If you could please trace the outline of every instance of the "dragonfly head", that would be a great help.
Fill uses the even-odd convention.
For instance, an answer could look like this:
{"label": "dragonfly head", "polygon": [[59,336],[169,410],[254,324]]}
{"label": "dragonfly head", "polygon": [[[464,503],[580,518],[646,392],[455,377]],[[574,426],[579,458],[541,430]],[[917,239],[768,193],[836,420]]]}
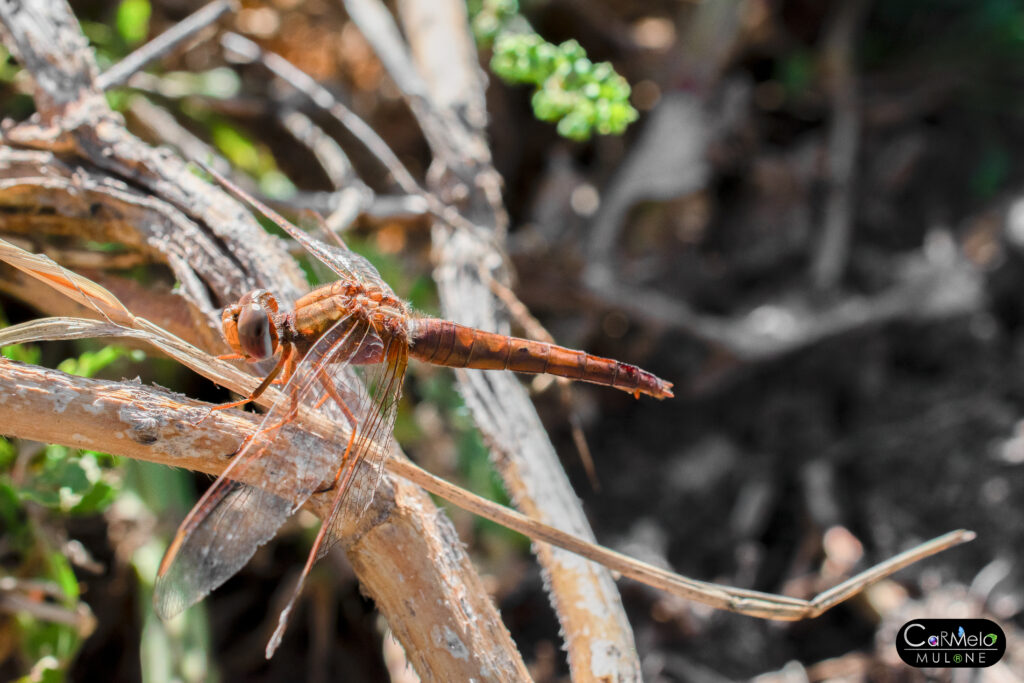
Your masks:
{"label": "dragonfly head", "polygon": [[243,356],[246,360],[257,361],[269,358],[276,354],[279,344],[278,330],[274,318],[278,310],[278,305],[273,295],[268,290],[253,290],[242,297],[237,303],[227,307],[222,314],[222,325],[225,338],[234,352]]}

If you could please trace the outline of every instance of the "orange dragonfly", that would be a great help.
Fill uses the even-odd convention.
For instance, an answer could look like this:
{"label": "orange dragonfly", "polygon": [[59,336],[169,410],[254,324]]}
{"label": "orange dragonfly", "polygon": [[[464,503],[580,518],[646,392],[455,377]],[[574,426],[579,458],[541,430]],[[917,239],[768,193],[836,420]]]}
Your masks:
{"label": "orange dragonfly", "polygon": [[[260,425],[182,522],[162,561],[153,597],[158,616],[170,618],[197,602],[237,572],[315,492],[331,491],[331,515],[324,519],[300,577],[266,650],[268,659],[280,643],[291,609],[313,564],[334,543],[334,523],[357,467],[363,460],[387,457],[402,381],[409,358],[441,366],[547,374],[614,387],[636,395],[645,394],[660,399],[672,397],[672,384],[636,366],[543,342],[510,337],[414,314],[407,303],[398,298],[367,260],[344,247],[317,241],[213,170],[201,165],[216,181],[270,219],[328,267],[340,278],[301,297],[292,311],[280,311],[275,297],[266,290],[254,290],[222,312],[223,334],[234,353],[222,358],[257,362],[277,357],[276,366],[247,398],[215,407],[220,409],[244,405],[261,395],[272,383],[283,384],[284,398],[271,407]],[[275,456],[272,445],[281,427],[295,418],[300,404],[331,408],[339,427],[329,440],[345,444],[343,452],[310,452],[300,462]],[[259,488],[243,484],[236,479],[257,462],[268,473]],[[369,366],[364,385],[340,370],[347,366]]]}

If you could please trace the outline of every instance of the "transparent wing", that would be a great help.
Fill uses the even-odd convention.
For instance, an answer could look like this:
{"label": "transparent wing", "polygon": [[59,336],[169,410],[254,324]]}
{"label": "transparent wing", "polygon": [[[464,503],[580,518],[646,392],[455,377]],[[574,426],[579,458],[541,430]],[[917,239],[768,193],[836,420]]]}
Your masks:
{"label": "transparent wing", "polygon": [[[357,416],[358,428],[336,474],[330,513],[323,521],[299,580],[286,607],[282,610],[277,627],[266,648],[266,658],[270,658],[281,642],[291,612],[312,566],[337,542],[341,529],[339,514],[343,507],[348,510],[363,509],[371,502],[384,470],[383,461],[390,455],[393,428],[408,358],[408,346],[401,340],[390,338],[385,341],[384,363],[376,364],[368,374],[366,384],[368,392],[363,394],[352,412]],[[370,467],[370,475],[376,479],[371,486],[352,487],[354,474],[364,465]],[[344,408],[335,404],[326,407],[328,415],[338,420],[337,411],[344,412]]]}
{"label": "transparent wing", "polygon": [[[392,435],[408,360],[408,346],[401,341],[391,340],[385,344],[384,355],[385,361],[369,367],[364,376],[364,381],[368,391],[362,398],[357,410],[362,417],[352,459],[345,465],[345,471],[365,470],[367,475],[373,478],[373,485],[343,488],[341,500],[332,509],[332,516],[324,522],[328,529],[326,541],[319,551],[321,557],[334,545],[341,530],[338,518],[342,507],[349,510],[362,512],[370,504],[385,470],[384,463],[391,453],[393,441]],[[345,473],[338,479],[343,482]]]}
{"label": "transparent wing", "polygon": [[213,169],[195,159],[196,164],[213,177],[232,194],[242,201],[247,203],[269,219],[335,272],[339,277],[356,279],[365,285],[378,287],[388,293],[392,292],[373,266],[363,257],[353,252],[343,245],[338,246],[330,245],[315,239],[293,225],[275,211],[247,193]]}
{"label": "transparent wing", "polygon": [[[228,467],[207,491],[182,523],[161,564],[154,595],[155,610],[163,618],[169,618],[198,601],[237,572],[299,506],[336,471],[339,454],[334,449],[292,448],[289,452],[302,453],[302,458],[286,458],[283,451],[275,452],[271,448],[282,426],[294,418],[293,406],[318,404],[325,393],[319,377],[330,364],[333,370],[346,366],[372,334],[365,322],[344,317],[316,342],[296,369],[284,390],[285,397],[268,411],[259,428],[243,445]],[[366,400],[364,391],[341,372],[334,371],[334,391],[339,399],[357,405]],[[348,421],[339,421],[326,428],[329,433],[319,435],[333,442],[346,443],[350,427]],[[261,481],[259,488],[239,483],[240,479]]]}

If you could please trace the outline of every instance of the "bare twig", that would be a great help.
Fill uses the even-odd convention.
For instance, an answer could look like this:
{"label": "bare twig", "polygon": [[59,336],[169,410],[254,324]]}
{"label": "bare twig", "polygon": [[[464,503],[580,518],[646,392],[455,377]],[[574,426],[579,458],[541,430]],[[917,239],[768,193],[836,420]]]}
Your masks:
{"label": "bare twig", "polygon": [[417,182],[383,139],[363,120],[334,97],[331,93],[305,73],[277,54],[264,50],[253,42],[237,34],[228,32],[221,37],[221,43],[224,48],[254,62],[259,62],[284,81],[308,97],[318,106],[328,113],[363,143],[370,152],[386,167],[403,191],[412,194],[419,194],[422,190]]}
{"label": "bare twig", "polygon": [[407,461],[388,462],[388,470],[463,508],[521,533],[536,541],[543,541],[596,561],[623,575],[671,594],[724,610],[762,618],[780,620],[797,620],[815,617],[859,593],[869,586],[920,560],[976,538],[973,531],[956,530],[916,546],[849,579],[809,600],[797,599],[690,579],[580,539],[461,489]]}
{"label": "bare twig", "polygon": [[96,619],[87,605],[81,602],[73,609],[57,604],[34,599],[28,596],[25,591],[9,590],[0,587],[0,613],[16,614],[20,613],[30,615],[35,619],[72,626],[82,638],[86,638],[93,633],[96,627]]}
{"label": "bare twig", "polygon": [[601,301],[620,307],[640,320],[686,333],[721,348],[736,358],[745,361],[765,360],[840,335],[901,319],[925,319],[960,315],[977,309],[983,298],[981,274],[968,260],[959,255],[948,261],[932,261],[918,253],[899,265],[900,280],[883,293],[872,296],[848,295],[821,311],[799,298],[763,304],[757,308],[728,317],[700,313],[685,303],[655,290],[627,286],[621,283],[600,291]]}
{"label": "bare twig", "polygon": [[221,173],[231,173],[230,163],[220,155],[214,147],[208,144],[179,123],[177,119],[166,110],[156,106],[146,96],[136,95],[131,98],[128,105],[128,112],[143,129],[147,139],[172,146],[178,149],[185,158],[196,158],[203,159]]}
{"label": "bare twig", "polygon": [[831,78],[830,89],[832,120],[828,135],[828,186],[821,237],[812,265],[812,273],[815,286],[820,289],[831,289],[837,284],[845,268],[849,248],[853,208],[852,204],[854,173],[860,126],[860,101],[854,62],[854,48],[857,32],[869,5],[868,0],[852,0],[836,6],[834,18],[827,35],[824,47],[825,64]]}
{"label": "bare twig", "polygon": [[237,0],[215,0],[176,24],[159,36],[148,42],[108,69],[97,77],[96,84],[103,91],[126,82],[131,75],[141,70],[150,63],[160,58],[191,38],[229,12],[237,9]]}
{"label": "bare twig", "polygon": [[288,110],[281,113],[280,118],[284,127],[313,153],[331,182],[335,191],[331,196],[336,200],[334,205],[326,212],[327,216],[324,222],[330,234],[335,236],[348,230],[365,210],[373,204],[375,193],[356,175],[351,163],[339,144],[304,114],[294,110]]}
{"label": "bare twig", "polygon": [[629,209],[639,201],[668,199],[698,191],[705,186],[710,172],[706,150],[736,126],[736,117],[729,115],[729,97],[722,97],[719,111],[708,111],[721,71],[741,32],[742,3],[738,0],[720,0],[716,2],[702,2],[693,9],[684,37],[674,47],[670,58],[675,82],[688,84],[686,88],[667,92],[647,118],[639,138],[618,167],[612,181],[601,193],[601,204],[588,231],[584,279],[587,285],[602,293],[618,286],[618,256],[621,235],[626,226]]}
{"label": "bare twig", "polygon": [[431,213],[454,227],[471,232],[479,231],[475,225],[461,216],[457,210],[445,203],[433,193],[425,191],[383,139],[361,118],[345,106],[326,89],[302,71],[277,54],[264,50],[248,39],[233,33],[227,33],[220,39],[223,47],[252,61],[258,61],[280,78],[306,96],[316,105],[321,108],[358,139],[386,168],[403,191],[422,198]]}
{"label": "bare twig", "polygon": [[[544,375],[538,375],[533,382],[533,388],[538,391],[542,391],[553,381],[557,383],[562,405],[567,414],[574,443],[593,490],[600,490],[600,485],[592,455],[584,434],[581,421],[572,396],[572,382],[567,379]],[[512,289],[494,279],[486,269],[480,268],[480,274],[482,281],[486,282],[495,296],[500,300],[514,320],[523,328],[527,336],[533,339],[555,344],[554,338],[530,312],[526,306],[515,294]]]}
{"label": "bare twig", "polygon": [[350,161],[338,143],[304,114],[295,110],[286,110],[281,113],[279,118],[288,132],[312,152],[332,183],[334,189],[339,189],[354,183],[362,184],[361,180],[357,177]]}

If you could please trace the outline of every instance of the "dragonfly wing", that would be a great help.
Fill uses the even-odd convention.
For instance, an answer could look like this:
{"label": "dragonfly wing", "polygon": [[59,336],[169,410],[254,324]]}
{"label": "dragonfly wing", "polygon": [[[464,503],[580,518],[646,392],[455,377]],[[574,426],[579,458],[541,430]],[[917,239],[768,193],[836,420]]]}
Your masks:
{"label": "dragonfly wing", "polygon": [[[270,658],[281,642],[291,612],[311,568],[338,540],[341,530],[339,515],[342,508],[366,510],[384,472],[384,461],[391,451],[392,433],[408,358],[408,346],[404,341],[391,337],[384,342],[384,362],[374,365],[366,380],[367,392],[363,392],[359,402],[348,408],[358,421],[357,431],[336,475],[330,514],[324,519],[301,575],[288,603],[279,616],[278,625],[266,648],[266,658]],[[355,488],[351,485],[353,477],[363,463],[369,464],[376,481],[373,485]],[[324,407],[333,420],[338,420],[345,409],[329,402]]]}
{"label": "dragonfly wing", "polygon": [[[408,345],[402,341],[392,339],[385,343],[383,363],[369,367],[364,379],[369,392],[363,402],[366,416],[357,437],[356,454],[352,461],[352,467],[367,466],[377,480],[374,486],[364,486],[344,493],[351,498],[348,505],[349,509],[365,510],[369,505],[384,473],[384,462],[390,455],[393,442],[393,431],[408,360]],[[337,507],[333,512],[332,523],[339,512]]]}
{"label": "dragonfly wing", "polygon": [[395,295],[388,284],[384,281],[375,267],[363,256],[348,249],[347,246],[343,248],[329,245],[324,245],[329,248],[347,254],[347,265],[355,275],[363,284],[378,288],[388,294]]}
{"label": "dragonfly wing", "polygon": [[157,579],[154,595],[156,613],[163,619],[169,619],[203,598],[244,566],[258,547],[266,543],[291,512],[291,501],[258,488],[224,479],[223,490],[215,496],[204,521],[190,533],[177,553],[175,560]]}
{"label": "dragonfly wing", "polygon": [[[288,452],[301,453],[301,457],[286,458],[283,450],[272,449],[281,427],[293,418],[292,406],[306,403],[317,404],[325,393],[319,378],[328,365],[345,365],[356,355],[370,331],[365,322],[346,318],[337,323],[313,345],[296,369],[284,390],[285,397],[268,411],[256,432],[248,438],[230,464],[195,506],[180,527],[162,562],[156,583],[155,606],[160,617],[170,617],[198,601],[232,575],[249,560],[256,550],[273,536],[284,522],[325,480],[329,482],[337,468],[338,453],[335,449],[291,448]],[[356,403],[363,392],[342,373],[335,373],[335,390],[348,401]],[[331,434],[318,434],[332,443],[345,443],[349,422],[341,421],[330,428]],[[258,489],[237,483],[243,479],[260,481]]]}
{"label": "dragonfly wing", "polygon": [[342,278],[354,278],[366,284],[371,284],[380,287],[387,293],[392,293],[389,287],[384,283],[376,269],[364,258],[345,247],[332,246],[318,240],[293,225],[278,213],[237,186],[222,175],[196,159],[197,164],[240,200],[247,203],[269,219]]}

